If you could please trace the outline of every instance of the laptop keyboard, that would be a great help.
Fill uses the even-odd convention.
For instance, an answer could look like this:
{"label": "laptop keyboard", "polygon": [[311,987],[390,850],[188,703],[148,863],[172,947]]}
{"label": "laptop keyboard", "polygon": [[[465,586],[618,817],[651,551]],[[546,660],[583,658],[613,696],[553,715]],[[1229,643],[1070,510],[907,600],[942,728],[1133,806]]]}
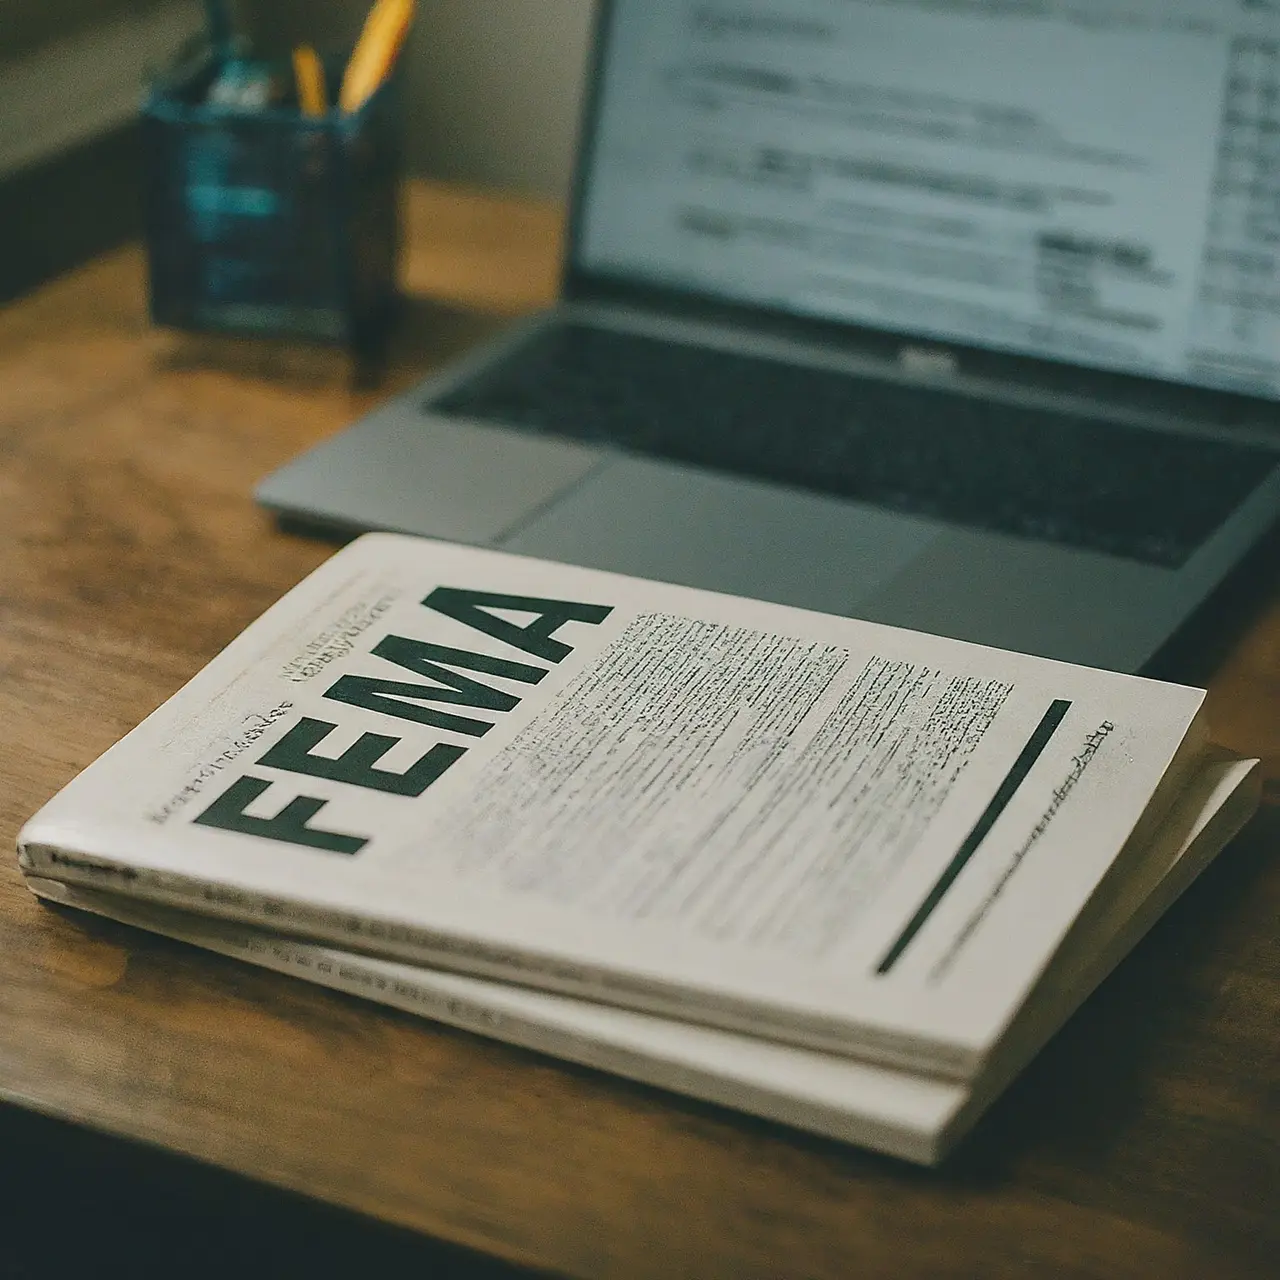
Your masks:
{"label": "laptop keyboard", "polygon": [[1100,552],[1166,567],[1178,567],[1276,465],[1275,455],[1255,446],[1191,439],[1075,415],[987,402],[936,389],[914,387],[577,325],[546,328],[474,380],[432,402],[435,409],[813,491],[985,530]]}

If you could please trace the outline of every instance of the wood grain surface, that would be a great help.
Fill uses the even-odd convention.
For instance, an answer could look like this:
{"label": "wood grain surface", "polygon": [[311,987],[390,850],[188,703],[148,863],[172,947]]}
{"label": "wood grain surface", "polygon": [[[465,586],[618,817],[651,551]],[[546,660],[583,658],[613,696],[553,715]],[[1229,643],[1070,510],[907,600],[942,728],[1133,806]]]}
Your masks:
{"label": "wood grain surface", "polygon": [[[1266,759],[1269,802],[1262,814],[1032,1066],[946,1167],[926,1172],[393,1013],[130,930],[39,906],[23,888],[11,854],[0,860],[0,1098],[180,1152],[495,1255],[582,1277],[1083,1276],[1153,1278],[1276,1274],[1280,1240],[1280,598],[1275,563],[1264,563],[1208,623],[1203,648],[1219,740]],[[0,843],[10,850],[21,820],[185,680],[330,549],[278,531],[249,497],[258,477],[511,316],[552,296],[560,217],[554,207],[422,186],[410,192],[410,311],[381,384],[361,390],[341,355],[301,347],[154,333],[145,320],[141,255],[131,248],[101,260],[0,313]]]}

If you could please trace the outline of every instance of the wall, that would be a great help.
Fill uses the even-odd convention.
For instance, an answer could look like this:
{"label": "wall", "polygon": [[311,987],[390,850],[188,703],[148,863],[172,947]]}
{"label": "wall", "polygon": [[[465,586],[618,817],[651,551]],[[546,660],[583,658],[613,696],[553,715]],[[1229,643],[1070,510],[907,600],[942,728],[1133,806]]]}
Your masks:
{"label": "wall", "polygon": [[135,116],[141,87],[148,69],[162,64],[203,21],[199,0],[58,0],[46,9],[36,9],[30,0],[0,0],[0,177],[39,163],[125,124]]}
{"label": "wall", "polygon": [[0,0],[0,59],[9,60],[105,19],[143,7],[139,0]]}
{"label": "wall", "polygon": [[563,196],[569,182],[593,6],[590,0],[424,0],[406,60],[406,132],[412,165],[418,172],[489,185]]}

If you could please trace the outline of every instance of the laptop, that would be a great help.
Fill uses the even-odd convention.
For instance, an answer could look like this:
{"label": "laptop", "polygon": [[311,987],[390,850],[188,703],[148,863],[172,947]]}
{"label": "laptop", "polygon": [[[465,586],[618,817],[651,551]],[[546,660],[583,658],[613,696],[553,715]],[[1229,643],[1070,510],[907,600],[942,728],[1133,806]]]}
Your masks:
{"label": "laptop", "polygon": [[890,0],[612,0],[599,6],[560,302],[266,478],[257,497],[282,516],[337,530],[393,529],[773,600],[1116,669],[1140,670],[1275,523],[1280,510],[1280,20],[1275,7],[1204,0],[1061,0],[1035,6]]}

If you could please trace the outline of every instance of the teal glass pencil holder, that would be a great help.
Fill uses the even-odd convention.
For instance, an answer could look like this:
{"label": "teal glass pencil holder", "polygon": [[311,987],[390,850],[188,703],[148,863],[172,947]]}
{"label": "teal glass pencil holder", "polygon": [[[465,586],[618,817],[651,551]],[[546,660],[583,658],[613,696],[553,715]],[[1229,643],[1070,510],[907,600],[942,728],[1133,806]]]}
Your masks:
{"label": "teal glass pencil holder", "polygon": [[[152,321],[189,330],[294,336],[345,345],[358,352],[377,352],[383,345],[398,305],[397,268],[400,247],[399,194],[401,163],[398,105],[394,79],[383,86],[357,111],[307,115],[289,104],[250,109],[210,104],[207,91],[220,69],[212,62],[174,82],[154,85],[145,96],[141,119],[145,182],[144,207]],[[329,66],[330,102],[336,88],[334,68]]]}

